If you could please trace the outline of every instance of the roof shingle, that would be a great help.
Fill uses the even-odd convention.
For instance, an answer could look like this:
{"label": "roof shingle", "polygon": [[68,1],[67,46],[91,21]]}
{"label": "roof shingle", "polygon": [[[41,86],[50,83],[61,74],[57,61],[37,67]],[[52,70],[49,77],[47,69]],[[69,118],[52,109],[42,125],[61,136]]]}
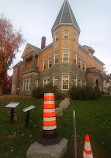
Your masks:
{"label": "roof shingle", "polygon": [[62,6],[58,15],[52,28],[52,32],[59,24],[73,24],[80,33],[80,29],[75,17],[68,1],[69,0],[65,0]]}

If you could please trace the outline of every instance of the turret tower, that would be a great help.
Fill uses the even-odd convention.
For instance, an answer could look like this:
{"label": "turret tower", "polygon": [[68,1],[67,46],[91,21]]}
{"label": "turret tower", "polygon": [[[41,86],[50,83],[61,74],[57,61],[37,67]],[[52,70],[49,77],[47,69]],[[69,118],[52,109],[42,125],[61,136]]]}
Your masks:
{"label": "turret tower", "polygon": [[[64,0],[64,2],[56,19],[52,28],[53,44],[53,50],[55,53],[55,58],[56,58],[58,58],[58,61],[59,63],[73,63],[73,59],[74,51],[77,52],[78,50],[78,41],[80,30],[79,26],[78,25],[72,10],[68,1],[69,0]],[[56,59],[55,59],[55,64],[57,61]],[[57,56],[58,54],[58,57]]]}

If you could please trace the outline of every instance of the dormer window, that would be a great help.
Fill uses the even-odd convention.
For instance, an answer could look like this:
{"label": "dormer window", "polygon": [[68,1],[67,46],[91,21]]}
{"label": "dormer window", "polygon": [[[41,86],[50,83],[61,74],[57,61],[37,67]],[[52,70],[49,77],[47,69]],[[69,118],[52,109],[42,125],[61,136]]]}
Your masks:
{"label": "dormer window", "polygon": [[65,30],[64,33],[64,39],[68,39],[69,35],[69,31]]}
{"label": "dormer window", "polygon": [[55,42],[58,41],[59,37],[58,39],[58,33],[56,33],[55,36]]}
{"label": "dormer window", "polygon": [[74,41],[77,41],[77,35],[78,34],[74,33]]}

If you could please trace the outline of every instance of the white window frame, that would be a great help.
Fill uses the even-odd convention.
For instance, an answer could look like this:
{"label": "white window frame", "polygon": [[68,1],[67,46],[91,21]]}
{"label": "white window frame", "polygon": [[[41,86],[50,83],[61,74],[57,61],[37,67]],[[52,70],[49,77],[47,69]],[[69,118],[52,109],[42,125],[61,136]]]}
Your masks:
{"label": "white window frame", "polygon": [[[69,53],[69,49],[63,49],[62,54],[62,62],[67,63],[69,62]],[[67,54],[68,56],[68,58],[65,58],[64,55]],[[67,61],[64,61],[64,59],[68,59]]]}
{"label": "white window frame", "polygon": [[22,86],[22,91],[24,91],[24,80]]}
{"label": "white window frame", "polygon": [[[77,52],[75,50],[73,53],[73,63],[77,65]],[[76,60],[76,64],[75,62]]]}
{"label": "white window frame", "polygon": [[64,30],[64,39],[68,39],[69,37],[69,31],[68,30]]}
{"label": "white window frame", "polygon": [[24,91],[26,91],[26,79],[24,82],[24,88],[25,86]]}
{"label": "white window frame", "polygon": [[[43,87],[44,87],[48,84],[50,83],[50,78],[44,78],[43,80]],[[47,81],[44,82],[45,79]],[[49,80],[49,81],[48,82],[48,80]]]}
{"label": "white window frame", "polygon": [[47,69],[46,68],[45,66],[46,62],[46,59],[44,59],[43,62],[43,70]]}
{"label": "white window frame", "polygon": [[38,80],[35,80],[35,88],[38,88]]}
{"label": "white window frame", "polygon": [[30,91],[30,86],[31,82],[29,78],[28,83],[28,91]]}
{"label": "white window frame", "polygon": [[82,80],[79,79],[78,82],[80,87],[82,87]]}
{"label": "white window frame", "polygon": [[73,79],[76,84],[74,85],[77,86],[77,77],[73,77],[75,78]]}
{"label": "white window frame", "polygon": [[54,64],[58,63],[58,61],[56,62],[55,63],[56,55],[57,54],[59,60],[59,51],[55,51],[54,54]]}
{"label": "white window frame", "polygon": [[86,86],[86,81],[83,81],[83,86]]}
{"label": "white window frame", "polygon": [[54,83],[57,82],[59,80],[55,78],[55,75],[53,78],[53,87],[58,85]]}
{"label": "white window frame", "polygon": [[[48,68],[52,67],[52,57],[53,56],[49,56],[48,61]],[[51,64],[51,67],[50,65]],[[51,62],[51,63],[50,63],[50,62]]]}
{"label": "white window frame", "polygon": [[[67,75],[63,74],[65,75],[62,75],[62,90],[69,90],[69,79],[69,75],[66,74]],[[66,89],[63,88],[63,86],[64,76],[67,76],[68,78],[66,80],[68,79],[68,88]]]}

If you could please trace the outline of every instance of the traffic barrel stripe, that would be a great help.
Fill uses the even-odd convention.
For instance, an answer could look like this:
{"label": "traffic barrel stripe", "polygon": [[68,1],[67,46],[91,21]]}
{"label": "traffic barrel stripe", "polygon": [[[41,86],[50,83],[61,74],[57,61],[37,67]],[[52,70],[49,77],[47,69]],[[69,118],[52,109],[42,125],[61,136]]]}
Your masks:
{"label": "traffic barrel stripe", "polygon": [[43,126],[43,130],[49,130],[47,131],[54,130],[58,127],[55,125],[53,126]]}
{"label": "traffic barrel stripe", "polygon": [[55,104],[44,104],[44,109],[51,109],[55,108]]}
{"label": "traffic barrel stripe", "polygon": [[[53,104],[48,103],[50,104],[47,103],[44,103],[44,109],[51,109],[55,108],[55,103]],[[45,101],[44,100],[44,102],[45,102]]]}
{"label": "traffic barrel stripe", "polygon": [[55,108],[53,109],[44,109],[43,112],[55,112]]}
{"label": "traffic barrel stripe", "polygon": [[55,109],[44,109],[43,112],[43,117],[51,117],[56,116]]}
{"label": "traffic barrel stripe", "polygon": [[44,96],[44,101],[50,101],[54,100],[54,96]]}
{"label": "traffic barrel stripe", "polygon": [[43,115],[43,117],[52,117],[56,116],[56,113],[54,112],[44,112]]}
{"label": "traffic barrel stripe", "polygon": [[43,125],[46,126],[52,126],[56,125],[56,120],[52,121],[43,121]]}
{"label": "traffic barrel stripe", "polygon": [[54,93],[45,93],[44,96],[44,101],[54,101]]}

